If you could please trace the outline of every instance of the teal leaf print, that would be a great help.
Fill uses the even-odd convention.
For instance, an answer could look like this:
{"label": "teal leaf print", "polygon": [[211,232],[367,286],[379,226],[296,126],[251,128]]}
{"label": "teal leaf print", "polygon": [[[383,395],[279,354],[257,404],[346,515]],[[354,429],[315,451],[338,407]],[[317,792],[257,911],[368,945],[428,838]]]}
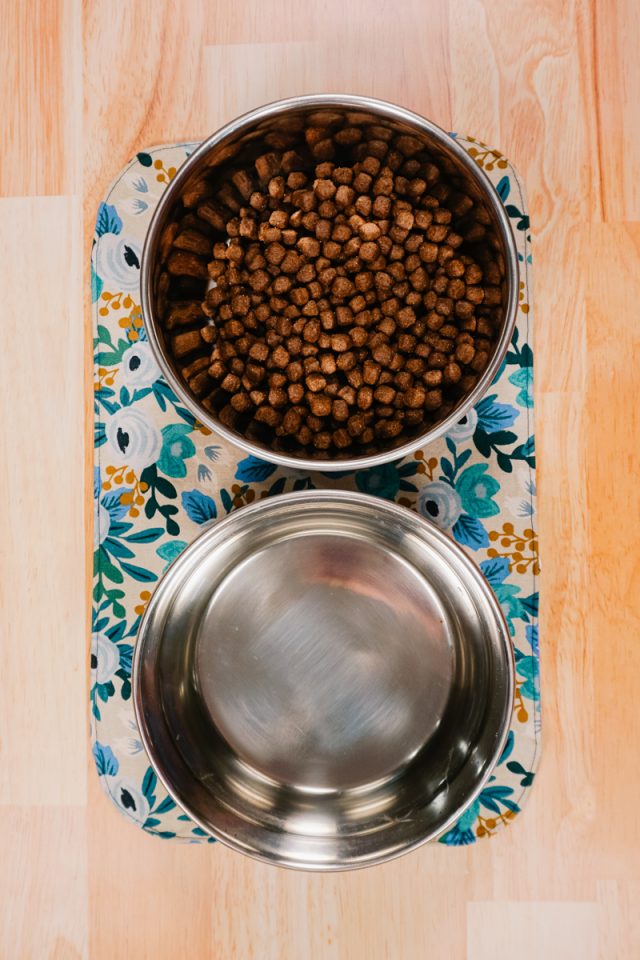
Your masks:
{"label": "teal leaf print", "polygon": [[513,788],[505,786],[495,785],[491,785],[483,789],[479,797],[479,801],[482,806],[494,813],[499,815],[501,812],[500,805],[515,813],[519,812],[520,808],[516,802],[511,799],[513,792]]}
{"label": "teal leaf print", "polygon": [[99,237],[109,233],[117,235],[122,231],[122,221],[117,212],[115,206],[102,202],[99,207],[96,224],[96,235]]}
{"label": "teal leaf print", "polygon": [[212,498],[197,490],[183,492],[181,497],[182,505],[190,519],[199,524],[204,524],[217,517],[217,509]]}
{"label": "teal leaf print", "polygon": [[92,303],[94,303],[100,298],[103,288],[103,280],[96,272],[93,263],[91,265],[91,293]]}
{"label": "teal leaf print", "polygon": [[151,808],[155,803],[155,796],[153,792],[156,786],[157,780],[156,775],[151,766],[147,770],[142,782],[142,794],[148,801]]}
{"label": "teal leaf print", "polygon": [[140,582],[155,582],[158,578],[157,574],[151,571],[130,563],[123,561],[120,563],[122,570],[134,579]]}
{"label": "teal leaf print", "polygon": [[500,180],[496,187],[497,192],[504,204],[507,199],[509,195],[510,191],[510,184],[509,177],[505,175]]}
{"label": "teal leaf print", "polygon": [[[498,761],[498,766],[505,762],[514,750],[515,738],[514,731],[510,730],[508,734],[506,743],[502,753]],[[508,769],[512,769],[508,763]]]}
{"label": "teal leaf print", "polygon": [[119,763],[112,750],[109,746],[103,746],[100,742],[96,741],[93,746],[92,752],[97,770],[99,776],[113,776],[117,774],[119,769]]}
{"label": "teal leaf print", "polygon": [[235,479],[251,483],[256,483],[264,481],[276,471],[276,465],[267,462],[253,456],[249,456],[238,463],[235,475]]}
{"label": "teal leaf print", "polygon": [[167,563],[164,569],[166,570],[169,564],[180,555],[181,552],[186,548],[187,544],[184,540],[172,539],[157,548],[156,552],[159,557],[167,562]]}

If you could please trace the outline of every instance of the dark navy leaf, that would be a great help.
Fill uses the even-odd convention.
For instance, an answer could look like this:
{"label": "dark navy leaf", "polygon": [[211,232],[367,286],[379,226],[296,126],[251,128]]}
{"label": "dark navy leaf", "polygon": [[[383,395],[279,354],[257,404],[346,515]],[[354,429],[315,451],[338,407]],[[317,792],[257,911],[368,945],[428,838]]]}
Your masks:
{"label": "dark navy leaf", "polygon": [[520,366],[525,367],[533,367],[533,353],[529,345],[525,344],[520,352],[520,356],[519,360]]}
{"label": "dark navy leaf", "polygon": [[497,452],[497,463],[501,470],[506,473],[511,473],[513,468],[510,457],[502,452]]}
{"label": "dark navy leaf", "polygon": [[167,533],[173,536],[179,535],[180,530],[179,525],[172,519],[168,518],[166,525]]}
{"label": "dark navy leaf", "polygon": [[122,570],[134,579],[140,582],[153,582],[158,579],[157,574],[138,566],[122,561],[121,566]]}
{"label": "dark navy leaf", "polygon": [[286,477],[281,477],[276,480],[271,486],[268,491],[269,495],[274,495],[282,493],[285,487],[286,481]]}
{"label": "dark navy leaf", "polygon": [[452,439],[448,437],[446,439],[446,445],[450,453],[455,457],[456,453],[456,446]]}
{"label": "dark navy leaf", "polygon": [[481,429],[477,428],[473,437],[474,443],[479,452],[485,457],[488,458],[491,452],[491,442],[487,434]]}
{"label": "dark navy leaf", "polygon": [[456,469],[459,470],[467,461],[471,456],[472,452],[471,449],[467,449],[456,457]]}
{"label": "dark navy leaf", "polygon": [[507,769],[514,773],[521,774],[526,774],[527,772],[518,761],[510,761],[507,765]]}
{"label": "dark navy leaf", "polygon": [[182,506],[190,519],[199,524],[203,524],[217,517],[217,508],[212,498],[196,489],[192,491],[184,491],[181,496]]}
{"label": "dark navy leaf", "polygon": [[410,476],[414,476],[417,472],[419,464],[419,461],[412,460],[398,467],[397,472],[399,476],[405,478]]}
{"label": "dark navy leaf", "polygon": [[506,211],[510,217],[521,217],[522,214],[518,207],[512,204],[508,204],[506,207]]}
{"label": "dark navy leaf", "polygon": [[399,485],[400,489],[405,491],[412,492],[417,492],[418,489],[416,485],[410,482],[405,480],[401,480]]}
{"label": "dark navy leaf", "polygon": [[441,468],[446,477],[450,480],[454,477],[454,471],[453,466],[448,459],[443,457],[441,460]]}
{"label": "dark navy leaf", "polygon": [[506,430],[500,430],[490,435],[490,442],[493,447],[498,446],[505,446],[516,441],[517,436],[514,432]]}
{"label": "dark navy leaf", "polygon": [[154,516],[157,510],[157,504],[155,499],[151,498],[146,501],[144,510],[147,518],[150,519]]}
{"label": "dark navy leaf", "polygon": [[227,490],[223,488],[220,491],[220,495],[222,503],[226,512],[229,513],[233,508],[233,501],[230,495]]}
{"label": "dark navy leaf", "polygon": [[151,155],[145,152],[140,152],[135,156],[140,164],[145,167],[151,167],[153,161]]}
{"label": "dark navy leaf", "polygon": [[[126,623],[123,621],[119,621],[116,625],[108,629],[106,632],[107,637],[116,643],[122,639],[125,633]],[[96,623],[96,630],[100,629]]]}
{"label": "dark navy leaf", "polygon": [[276,465],[264,461],[253,456],[249,456],[238,463],[235,475],[235,479],[251,483],[263,481],[273,474],[277,469]]}
{"label": "dark navy leaf", "polygon": [[175,499],[177,495],[176,489],[170,481],[163,477],[158,475],[155,479],[155,490],[167,499]]}

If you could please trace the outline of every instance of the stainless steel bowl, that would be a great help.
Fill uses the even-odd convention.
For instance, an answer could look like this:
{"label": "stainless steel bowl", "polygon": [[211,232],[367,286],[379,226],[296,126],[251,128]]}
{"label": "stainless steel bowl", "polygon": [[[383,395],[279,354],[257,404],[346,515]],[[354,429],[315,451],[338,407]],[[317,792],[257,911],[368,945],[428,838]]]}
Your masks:
{"label": "stainless steel bowl", "polygon": [[[288,467],[329,471],[363,468],[401,458],[442,435],[478,401],[490,385],[501,363],[510,341],[515,323],[518,299],[518,262],[513,234],[503,206],[493,186],[485,174],[458,143],[435,124],[412,112],[389,103],[368,98],[344,95],[318,95],[289,99],[266,105],[231,122],[205,141],[184,163],[162,196],[150,224],[142,255],[141,274],[142,309],[147,335],[160,368],[174,391],[197,418],[211,430],[254,455]],[[157,308],[158,256],[160,236],[185,186],[197,181],[204,172],[239,159],[245,150],[255,156],[256,145],[264,144],[266,137],[282,136],[292,124],[310,118],[317,123],[323,111],[348,113],[350,123],[374,122],[387,125],[398,133],[408,133],[422,139],[452,180],[458,179],[486,213],[489,221],[489,238],[503,271],[503,326],[491,360],[475,387],[446,418],[399,445],[390,446],[373,455],[326,459],[308,459],[274,450],[244,437],[221,424],[194,396],[185,385],[166,346]]]}
{"label": "stainless steel bowl", "polygon": [[399,855],[444,832],[478,795],[503,749],[514,704],[514,663],[509,634],[497,601],[477,567],[438,529],[400,506],[358,493],[327,491],[288,494],[240,510],[201,535],[173,564],[154,593],[140,626],[133,668],[133,698],[142,739],[155,770],[175,800],[205,830],[238,851],[275,864],[311,870],[335,870],[381,863]]}

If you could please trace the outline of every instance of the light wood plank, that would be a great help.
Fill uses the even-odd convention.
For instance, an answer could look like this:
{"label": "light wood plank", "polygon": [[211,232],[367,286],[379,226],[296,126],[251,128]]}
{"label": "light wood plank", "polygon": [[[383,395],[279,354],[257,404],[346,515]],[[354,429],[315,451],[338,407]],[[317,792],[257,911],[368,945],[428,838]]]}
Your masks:
{"label": "light wood plank", "polygon": [[3,612],[2,683],[0,694],[0,804],[84,803],[86,750],[86,621],[84,513],[86,498],[83,451],[83,326],[80,284],[80,203],[67,197],[0,199],[0,259],[7,280],[3,287],[3,348],[0,352],[0,408],[4,413],[0,467],[0,608]]}

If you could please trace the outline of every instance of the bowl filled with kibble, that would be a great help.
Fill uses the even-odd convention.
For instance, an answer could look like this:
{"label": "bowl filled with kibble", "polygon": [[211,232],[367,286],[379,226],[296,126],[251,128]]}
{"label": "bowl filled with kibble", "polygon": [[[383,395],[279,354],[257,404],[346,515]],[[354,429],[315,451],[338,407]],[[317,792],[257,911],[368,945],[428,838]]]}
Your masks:
{"label": "bowl filled with kibble", "polygon": [[492,382],[511,339],[517,309],[518,269],[514,240],[506,213],[492,183],[456,140],[428,120],[392,104],[354,96],[320,95],[279,101],[242,116],[211,136],[187,159],[163,194],[149,228],[142,257],[142,308],[148,339],[168,383],[202,424],[249,452],[288,467],[330,471],[371,466],[404,456],[445,433],[479,399]]}

